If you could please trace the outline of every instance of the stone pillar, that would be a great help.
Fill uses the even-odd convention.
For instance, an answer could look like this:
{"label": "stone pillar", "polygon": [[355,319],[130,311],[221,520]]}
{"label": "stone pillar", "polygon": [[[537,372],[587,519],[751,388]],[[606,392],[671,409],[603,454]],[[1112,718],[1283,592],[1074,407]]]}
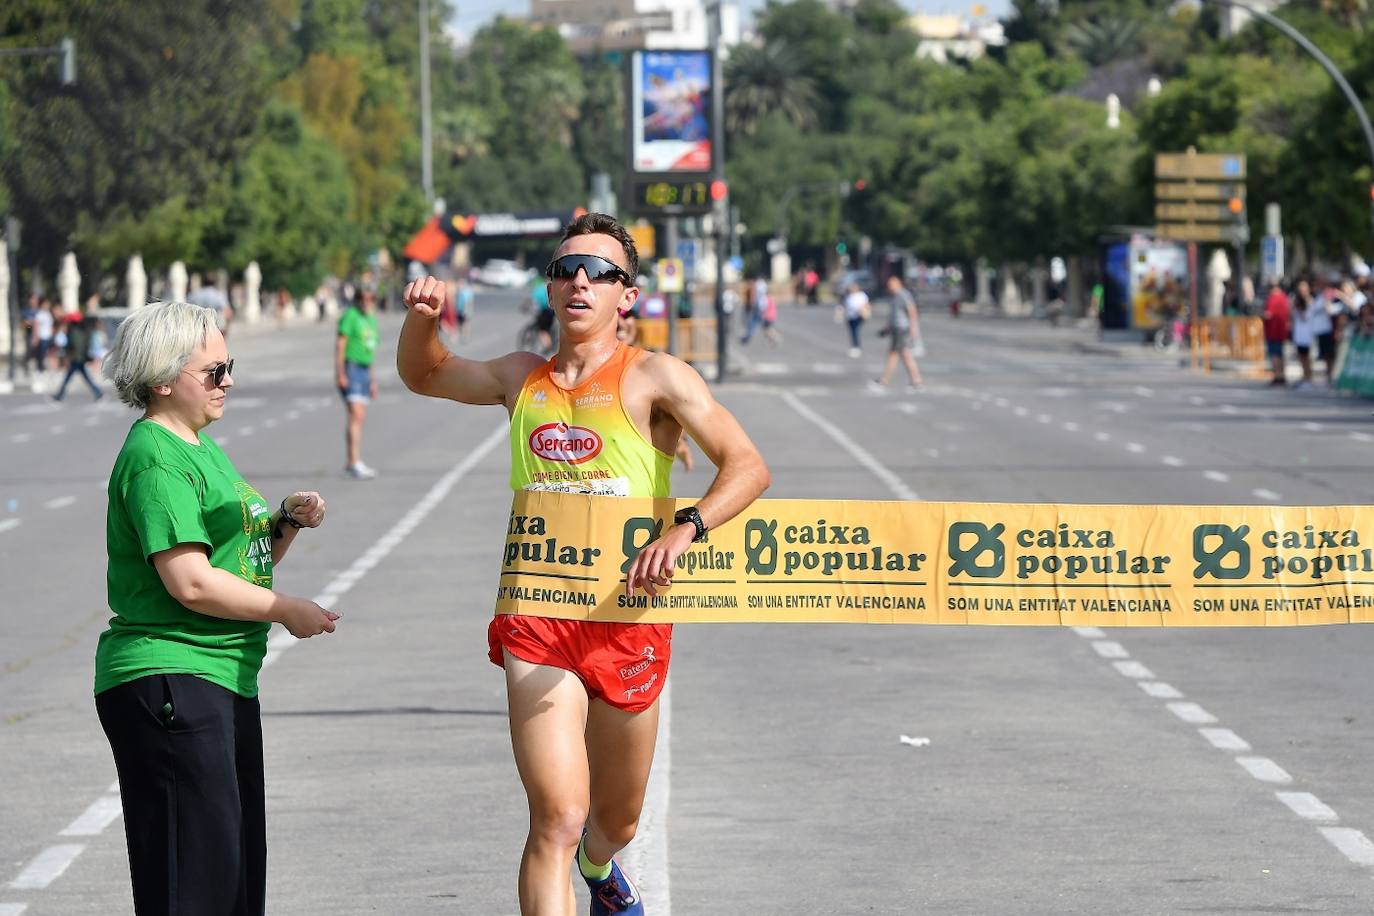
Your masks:
{"label": "stone pillar", "polygon": [[1047,270],[1042,259],[1037,259],[1030,269],[1031,278],[1032,314],[1041,315],[1045,313],[1047,308]]}
{"label": "stone pillar", "polygon": [[1017,316],[1023,313],[1021,294],[1014,275],[1011,264],[1004,264],[1000,273],[1002,282],[1000,305],[1001,311],[1008,316]]}
{"label": "stone pillar", "polygon": [[1213,317],[1221,315],[1223,307],[1224,283],[1232,277],[1232,271],[1229,260],[1222,248],[1216,248],[1213,252],[1205,271],[1206,283],[1206,293],[1203,309],[1205,315]]}
{"label": "stone pillar", "polygon": [[980,309],[993,307],[994,302],[991,287],[991,270],[985,259],[979,258],[975,264],[975,295],[974,302]]}
{"label": "stone pillar", "polygon": [[323,284],[317,292],[317,297],[321,305],[322,316],[327,319],[332,319],[337,316],[340,310],[338,299],[332,287],[328,284]]}
{"label": "stone pillar", "polygon": [[130,258],[126,273],[126,306],[132,311],[143,307],[147,304],[148,280],[141,256],[136,254]]}
{"label": "stone pillar", "polygon": [[261,309],[260,288],[262,279],[260,269],[256,261],[252,261],[247,265],[244,275],[244,306],[242,318],[248,324],[256,323],[261,318]]}
{"label": "stone pillar", "polygon": [[175,302],[185,301],[188,285],[188,275],[184,263],[178,260],[171,265],[168,272],[169,300]]}
{"label": "stone pillar", "polygon": [[79,300],[79,293],[81,276],[78,269],[74,253],[68,252],[63,258],[57,281],[59,291],[61,312],[67,314],[80,311]]}
{"label": "stone pillar", "polygon": [[298,308],[300,316],[307,320],[312,321],[317,321],[320,316],[320,307],[315,297],[311,295],[306,295],[300,300]]}

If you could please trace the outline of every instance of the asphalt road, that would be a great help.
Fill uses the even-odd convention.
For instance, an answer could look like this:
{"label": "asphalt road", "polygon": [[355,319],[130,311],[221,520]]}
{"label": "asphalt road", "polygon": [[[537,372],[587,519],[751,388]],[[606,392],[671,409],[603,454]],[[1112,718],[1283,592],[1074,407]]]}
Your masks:
{"label": "asphalt road", "polygon": [[[705,914],[994,914],[1369,913],[1374,907],[1374,717],[1373,628],[1340,627],[1282,630],[1087,630],[942,627],[699,625],[678,628],[666,726],[642,839],[627,857],[657,916]],[[240,371],[224,419],[210,429],[246,477],[274,502],[293,488],[320,488],[330,505],[326,526],[303,534],[277,575],[281,590],[322,598],[345,615],[336,634],[299,644],[285,637],[264,676],[272,914],[511,914],[526,816],[505,733],[503,680],[484,654],[508,494],[504,413],[419,399],[404,390],[391,369],[398,317],[383,315],[382,394],[368,421],[363,455],[382,475],[365,483],[342,476],[342,409],[331,386],[329,325],[239,329],[229,341]],[[869,335],[865,357],[854,361],[828,310],[782,309],[783,346],[752,343],[744,376],[716,388],[770,460],[776,497],[1119,503],[1344,504],[1369,502],[1374,429],[1368,404],[1325,391],[1275,391],[1244,377],[1191,375],[1169,359],[1131,349],[1099,352],[1086,332],[1021,321],[925,314],[924,390],[870,393],[883,343]],[[104,624],[103,483],[133,413],[75,388],[61,406],[33,394],[0,398],[0,916],[74,916],[131,912],[113,766],[91,702],[92,653]],[[512,345],[521,317],[496,295],[482,298],[469,354],[496,355]],[[675,483],[684,496],[702,492],[710,476],[701,466]]]}

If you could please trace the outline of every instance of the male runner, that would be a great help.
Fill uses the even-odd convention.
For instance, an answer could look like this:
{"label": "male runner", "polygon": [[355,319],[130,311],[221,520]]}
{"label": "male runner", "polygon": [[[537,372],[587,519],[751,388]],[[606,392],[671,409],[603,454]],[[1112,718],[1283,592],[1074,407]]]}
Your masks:
{"label": "male runner", "polygon": [[[633,240],[619,223],[604,214],[586,214],[568,225],[547,271],[549,299],[561,328],[558,353],[549,361],[522,351],[484,362],[461,358],[443,348],[433,327],[446,295],[443,283],[430,277],[410,283],[403,297],[410,309],[401,332],[397,359],[400,378],[416,393],[472,404],[502,404],[511,415],[512,486],[644,497],[667,497],[674,451],[685,430],[717,467],[717,475],[694,510],[680,510],[673,526],[641,552],[627,575],[627,593],[642,588],[650,594],[670,585],[677,558],[692,542],[745,509],[771,483],[766,463],[734,417],[718,403],[697,371],[672,356],[642,351],[616,339],[617,318],[636,303],[638,260]],[[489,629],[489,657],[505,669],[513,751],[530,809],[530,826],[518,877],[522,916],[574,916],[575,900],[568,867],[574,856],[592,894],[592,915],[644,913],[637,889],[612,859],[635,836],[655,747],[659,703],[671,652],[671,626],[558,620],[507,615],[495,618]],[[604,445],[594,459],[571,464],[532,450],[531,433],[539,426],[559,422],[593,431]]]}

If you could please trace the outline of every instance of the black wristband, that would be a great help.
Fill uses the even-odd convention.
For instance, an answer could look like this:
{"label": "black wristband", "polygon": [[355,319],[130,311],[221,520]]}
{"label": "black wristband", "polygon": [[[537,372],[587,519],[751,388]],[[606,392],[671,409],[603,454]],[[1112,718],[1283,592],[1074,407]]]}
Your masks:
{"label": "black wristband", "polygon": [[299,530],[307,526],[297,521],[291,516],[286,507],[286,499],[284,498],[280,505],[281,517],[281,521],[293,528]]}

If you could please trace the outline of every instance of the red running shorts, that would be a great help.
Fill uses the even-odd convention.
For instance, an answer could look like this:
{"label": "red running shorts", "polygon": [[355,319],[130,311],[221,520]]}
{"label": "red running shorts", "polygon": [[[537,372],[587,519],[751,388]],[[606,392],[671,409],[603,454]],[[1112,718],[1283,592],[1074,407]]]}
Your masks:
{"label": "red running shorts", "polygon": [[653,705],[665,685],[671,652],[672,625],[582,621],[515,615],[500,615],[493,619],[488,629],[489,659],[504,668],[503,649],[515,657],[533,664],[562,668],[575,674],[584,684],[590,696],[627,712],[641,712]]}

